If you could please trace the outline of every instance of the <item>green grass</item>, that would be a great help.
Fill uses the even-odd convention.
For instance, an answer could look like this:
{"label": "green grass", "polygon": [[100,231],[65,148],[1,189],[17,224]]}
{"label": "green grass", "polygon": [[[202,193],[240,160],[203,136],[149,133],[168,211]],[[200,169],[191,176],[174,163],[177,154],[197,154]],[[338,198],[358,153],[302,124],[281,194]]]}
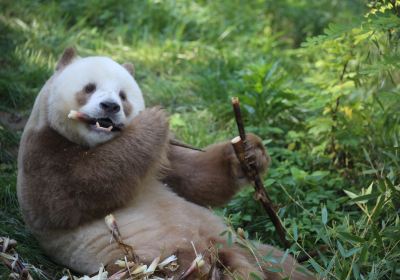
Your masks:
{"label": "green grass", "polygon": [[[319,275],[334,279],[399,279],[400,239],[400,182],[399,143],[400,137],[399,54],[398,31],[400,27],[398,12],[385,1],[348,1],[309,0],[253,1],[94,1],[6,1],[0,2],[0,111],[23,116],[28,116],[36,95],[53,70],[57,58],[66,46],[75,46],[81,55],[107,55],[122,63],[127,61],[135,63],[136,78],[143,91],[148,106],[161,104],[170,112],[172,128],[180,138],[198,147],[236,136],[229,96],[238,95],[241,99],[247,129],[261,136],[273,159],[271,169],[264,181],[293,242],[292,252],[309,251],[319,245],[327,245],[329,249],[305,264]],[[24,227],[18,209],[15,190],[16,176],[16,149],[21,132],[0,123],[0,235],[10,236],[19,242],[18,250],[23,259],[46,272],[52,278],[60,276],[63,270],[44,256],[34,239]],[[236,196],[226,208],[216,210],[227,217],[233,227],[244,227],[251,237],[279,246],[272,223],[266,218],[262,208],[252,200],[252,189],[246,189]],[[0,265],[0,275],[7,279],[8,272]]]}

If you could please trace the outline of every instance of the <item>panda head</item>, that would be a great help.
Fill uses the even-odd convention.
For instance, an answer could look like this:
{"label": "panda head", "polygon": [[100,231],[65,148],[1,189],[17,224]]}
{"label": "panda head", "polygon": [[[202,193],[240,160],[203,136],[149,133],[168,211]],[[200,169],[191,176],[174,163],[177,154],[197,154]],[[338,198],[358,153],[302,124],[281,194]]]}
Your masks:
{"label": "panda head", "polygon": [[[89,57],[81,58],[77,56],[74,49],[70,48],[65,51],[57,65],[55,74],[49,88],[48,109],[48,119],[50,126],[67,139],[78,144],[92,147],[110,140],[117,136],[133,119],[145,107],[142,93],[133,76],[133,67],[130,63],[122,65],[106,57]],[[85,118],[74,118],[68,117],[71,111],[75,111]]]}

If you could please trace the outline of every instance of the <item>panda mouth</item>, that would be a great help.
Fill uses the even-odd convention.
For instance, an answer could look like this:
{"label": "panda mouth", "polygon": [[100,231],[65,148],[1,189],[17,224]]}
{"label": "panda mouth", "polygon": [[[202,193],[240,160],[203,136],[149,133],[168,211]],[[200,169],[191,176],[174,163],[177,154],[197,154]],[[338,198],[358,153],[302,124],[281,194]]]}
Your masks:
{"label": "panda mouth", "polygon": [[89,125],[97,130],[110,132],[111,131],[120,131],[121,129],[121,127],[117,125],[109,118],[93,118],[93,120],[89,123],[88,123]]}
{"label": "panda mouth", "polygon": [[90,128],[96,131],[103,132],[114,132],[121,131],[123,124],[117,124],[113,122],[113,120],[107,117],[105,118],[96,118],[90,117],[87,115],[83,113],[71,110],[69,114],[68,113],[68,118],[77,120],[87,124]]}

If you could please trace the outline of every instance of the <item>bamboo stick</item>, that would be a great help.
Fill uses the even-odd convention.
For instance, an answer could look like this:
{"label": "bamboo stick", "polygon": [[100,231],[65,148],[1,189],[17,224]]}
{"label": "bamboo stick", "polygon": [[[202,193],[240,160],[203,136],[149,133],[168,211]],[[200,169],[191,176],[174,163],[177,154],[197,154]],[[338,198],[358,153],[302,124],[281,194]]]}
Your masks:
{"label": "bamboo stick", "polygon": [[291,245],[285,237],[286,231],[283,226],[273,207],[271,200],[262,182],[261,177],[256,167],[256,161],[254,152],[249,144],[246,140],[246,136],[240,109],[239,99],[236,97],[232,97],[232,104],[238,129],[239,133],[239,136],[232,139],[231,143],[234,149],[236,155],[241,165],[243,171],[252,182],[255,189],[255,199],[260,202],[270,218],[275,227],[279,237],[284,247],[288,249]]}

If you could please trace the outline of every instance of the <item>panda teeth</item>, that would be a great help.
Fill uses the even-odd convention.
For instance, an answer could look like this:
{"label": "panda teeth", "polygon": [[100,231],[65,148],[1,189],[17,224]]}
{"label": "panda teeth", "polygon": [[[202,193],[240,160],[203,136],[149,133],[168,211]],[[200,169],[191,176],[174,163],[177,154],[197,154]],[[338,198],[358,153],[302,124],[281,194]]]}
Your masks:
{"label": "panda teeth", "polygon": [[95,125],[96,125],[96,128],[101,130],[111,132],[113,128],[113,126],[105,127],[100,126],[99,122],[97,121]]}

